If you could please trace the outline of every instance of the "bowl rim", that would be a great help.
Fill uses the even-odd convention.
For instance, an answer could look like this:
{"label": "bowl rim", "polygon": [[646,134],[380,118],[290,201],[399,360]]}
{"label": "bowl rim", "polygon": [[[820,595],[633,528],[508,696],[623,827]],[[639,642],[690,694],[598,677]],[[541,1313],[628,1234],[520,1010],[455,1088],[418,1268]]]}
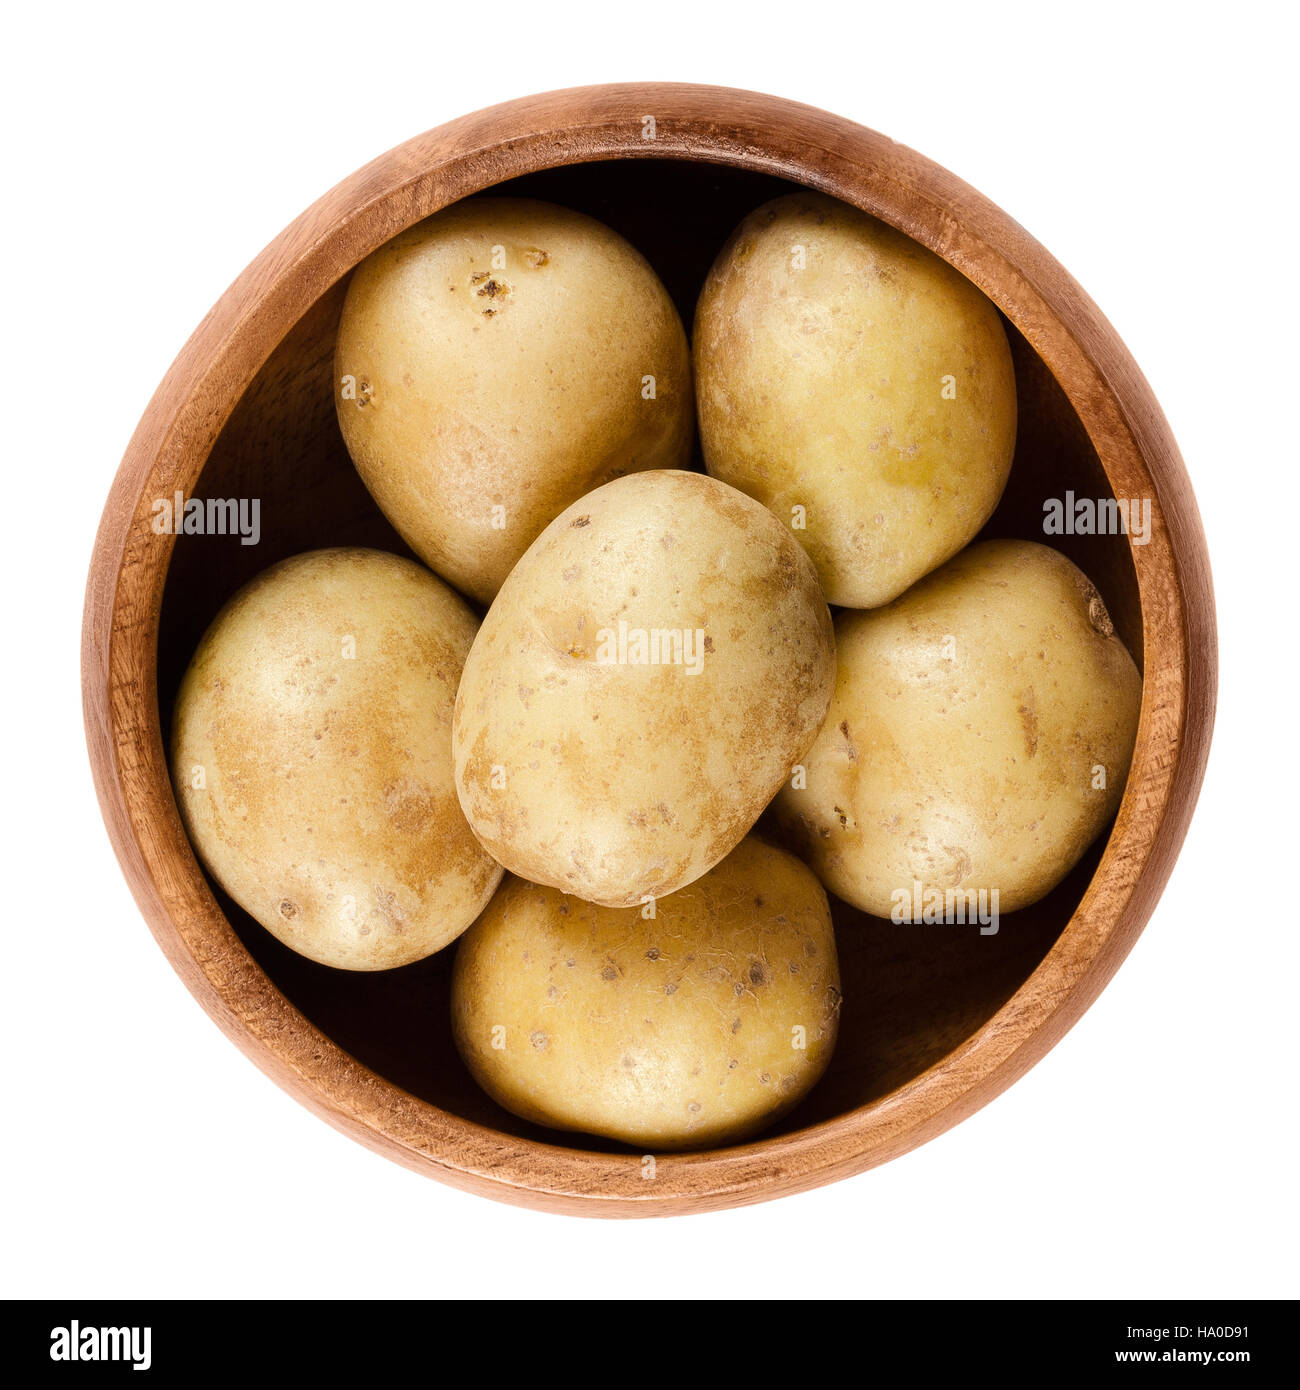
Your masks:
{"label": "bowl rim", "polygon": [[[458,1187],[520,1205],[587,1215],[662,1215],[737,1206],[804,1190],[885,1162],[934,1137],[987,1103],[1047,1053],[1091,1004],[1132,947],[1168,878],[1200,790],[1212,730],[1217,677],[1215,618],[1208,555],[1195,499],[1174,439],[1149,386],[1111,325],[1067,272],[1008,215],[945,169],[878,133],[816,108],[759,93],[692,84],[633,83],[564,89],[491,106],[416,136],[364,166],[313,204],[254,259],[198,327],[161,382],[126,450],[104,509],[88,575],[82,637],[83,709],[96,790],[113,847],[144,917],[179,976],[225,1033],[272,1079],[329,1123],[387,1157]],[[1116,496],[1152,497],[1150,543],[1130,546],[1143,618],[1144,685],[1137,741],[1123,800],[1099,864],[1074,914],[1035,971],[981,1028],[923,1073],[882,1098],[799,1131],[706,1152],[656,1155],[650,1181],[640,1155],[602,1153],[508,1135],[441,1110],[372,1073],[320,1032],[273,985],[238,939],[212,895],[179,820],[163,751],[156,685],[159,614],[174,538],[151,532],[151,499],[191,490],[234,406],[284,335],[335,282],[389,237],[454,201],[525,173],[596,160],[641,157],[715,163],[775,175],[842,199],[886,220],[947,260],[988,294],[1056,377],[1092,441]]]}

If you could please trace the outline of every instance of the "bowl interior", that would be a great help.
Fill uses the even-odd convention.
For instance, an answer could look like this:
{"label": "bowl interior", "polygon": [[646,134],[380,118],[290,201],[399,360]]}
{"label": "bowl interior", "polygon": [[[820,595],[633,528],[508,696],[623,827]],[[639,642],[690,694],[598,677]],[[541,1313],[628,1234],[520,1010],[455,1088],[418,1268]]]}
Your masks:
{"label": "bowl interior", "polygon": [[[241,398],[207,460],[193,496],[260,499],[261,542],[244,547],[237,536],[177,536],[163,596],[158,647],[158,701],[165,742],[178,681],[201,635],[223,602],[254,574],[287,556],[321,546],[364,545],[411,554],[368,495],[348,457],[335,419],[331,360],[346,279],[321,296],[288,334]],[[919,1075],[979,1029],[1030,975],[1069,921],[1100,859],[1104,834],[1062,884],[1040,904],[1003,917],[997,935],[981,936],[977,926],[896,926],[834,901],[844,998],[840,1041],[828,1074],[803,1103],[768,1134],[787,1133],[866,1105]],[[507,1133],[599,1151],[621,1150],[605,1140],[557,1136],[509,1115],[479,1090],[454,1052],[449,1021],[450,950],[395,972],[357,974],[320,967],[285,948],[213,885],[213,890],[236,934],[279,990],[321,1031],[375,1073],[445,1111]],[[753,207],[798,185],[729,166],[664,159],[622,159],[560,167],[511,180],[490,191],[546,199],[589,213],[619,231],[646,256],[673,295],[689,332],[698,291],[713,258],[737,222]],[[1137,582],[1126,536],[1043,536],[1043,501],[1066,493],[1101,499],[1113,495],[1095,448],[1061,388],[1015,327],[1007,322],[1019,393],[1019,434],[1010,485],[982,535],[1046,540],[1069,555],[1099,587],[1124,642],[1141,666],[1143,646]]]}

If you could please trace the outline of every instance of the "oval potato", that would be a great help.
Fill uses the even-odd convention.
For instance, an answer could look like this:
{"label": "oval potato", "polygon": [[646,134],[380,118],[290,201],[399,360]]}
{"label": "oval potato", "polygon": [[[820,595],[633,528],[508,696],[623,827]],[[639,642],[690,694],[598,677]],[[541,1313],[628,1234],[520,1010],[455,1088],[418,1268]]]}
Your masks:
{"label": "oval potato", "polygon": [[477,624],[465,601],[421,566],[390,554],[362,549],[331,549],[299,555],[270,568],[237,593],[208,628],[184,676],[175,705],[171,758],[178,803],[193,846],[215,879],[256,921],[294,950],[326,965],[356,970],[386,969],[427,957],[460,934],[488,901],[503,872],[476,842],[460,810],[453,781],[451,724],[456,688]]}
{"label": "oval potato", "polygon": [[488,603],[524,550],[558,512],[592,488],[628,472],[687,464],[694,427],[688,346],[676,308],[644,257],[607,226],[576,212],[531,200],[486,198],[457,203],[385,244],[358,267],[351,280],[340,322],[335,356],[337,416],[352,460],[381,509],[417,554],[464,593]]}
{"label": "oval potato", "polygon": [[884,609],[839,614],[836,625],[839,672],[827,721],[805,760],[806,788],[784,787],[774,806],[775,821],[829,890],[868,913],[910,921],[927,892],[983,890],[999,912],[1011,911],[1040,899],[1062,879],[1117,811],[1137,732],[1141,679],[1095,588],[1072,562],[1047,546],[1025,541],[989,541],[970,548]]}
{"label": "oval potato", "polygon": [[829,603],[867,609],[891,600],[974,539],[1002,495],[1011,464],[1016,432],[1016,393],[1010,350],[996,308],[978,289],[938,257],[893,228],[845,204],[815,193],[796,193],[768,203],[745,219],[719,255],[701,293],[693,333],[701,439],[708,472],[760,500],[790,526],[811,555]]}
{"label": "oval potato", "polygon": [[750,836],[708,874],[658,904],[654,918],[646,921],[637,909],[603,908],[511,876],[457,948],[451,1017],[458,1048],[475,1078],[502,1106],[535,1123],[605,1136],[650,1149],[676,1149],[739,1141],[767,1126],[797,1102],[825,1071],[835,1045],[840,999],[837,957],[827,898],[814,877],[797,859]]}
{"label": "oval potato", "polygon": [[742,839],[820,727],[834,683],[832,622],[808,558],[786,528],[755,501],[702,474],[656,470],[615,481],[583,498],[558,517],[518,562],[485,619],[464,668],[453,727],[456,780],[464,812],[483,845],[512,872],[596,903],[622,907],[674,892],[711,868]]}

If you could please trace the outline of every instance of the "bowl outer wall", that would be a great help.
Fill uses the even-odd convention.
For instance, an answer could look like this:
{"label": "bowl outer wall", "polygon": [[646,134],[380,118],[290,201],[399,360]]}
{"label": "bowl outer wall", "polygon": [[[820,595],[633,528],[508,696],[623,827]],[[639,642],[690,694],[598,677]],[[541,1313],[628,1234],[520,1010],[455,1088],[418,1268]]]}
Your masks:
{"label": "bowl outer wall", "polygon": [[[231,286],[186,344],[159,387],[128,446],[101,519],[88,579],[82,639],[83,704],[89,750],[104,821],[136,901],[172,965],[208,1013],[259,1067],[324,1120],[385,1156],[459,1187],[520,1205],[591,1215],[665,1215],[761,1201],[828,1182],[887,1161],[939,1134],[995,1097],[1045,1054],[1086,1010],[1132,947],[1168,878],[1200,790],[1213,722],[1218,659],[1210,570],[1199,513],[1176,445],[1153,394],[1114,330],[1078,285],[1020,226],[961,180],[888,138],[812,107],[750,92],[683,84],[624,84],[563,90],[513,101],[449,122],[382,155],[327,193],[269,245]],[[236,936],[213,897],[182,828],[170,786],[156,695],[157,626],[173,539],[150,531],[151,499],[191,489],[234,406],[282,337],[326,290],[389,237],[464,196],[528,172],[596,160],[641,157],[704,161],[772,174],[833,195],[883,218],[947,260],[987,293],[1049,367],[1087,431],[1117,497],[1152,497],[1151,542],[1131,549],[1142,609],[1145,682],[1135,753],[1123,801],[1098,869],[1069,923],[1035,971],[996,1014],[943,1060],[880,1100],[797,1132],[713,1152],[657,1156],[653,1181],[644,1180],[641,1159],[516,1138],[446,1113],[380,1078],[331,1042],[275,988]],[[642,118],[654,115],[653,141]]]}

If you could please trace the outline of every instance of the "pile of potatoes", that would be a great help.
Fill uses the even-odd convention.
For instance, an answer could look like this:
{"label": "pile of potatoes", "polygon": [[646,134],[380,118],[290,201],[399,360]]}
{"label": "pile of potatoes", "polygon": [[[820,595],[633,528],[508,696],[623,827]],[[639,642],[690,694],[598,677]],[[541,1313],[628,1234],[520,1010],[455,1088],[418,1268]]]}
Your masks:
{"label": "pile of potatoes", "polygon": [[[381,551],[330,548],[272,566],[232,598],[202,638],[177,695],[170,752],[180,811],[198,855],[227,894],[286,945],[327,967],[378,971],[415,962],[456,942],[452,1025],[463,1060],[491,1097],[526,1120],[660,1150],[735,1142],[774,1122],[818,1081],[835,1049],[841,989],[827,891],[884,918],[904,891],[997,890],[1003,911],[1033,903],[1061,880],[1116,812],[1135,738],[1141,681],[1093,585],[1067,558],[1039,543],[974,540],[1000,501],[1017,436],[1015,381],[1006,335],[993,304],[949,265],[883,223],[819,194],[795,193],[756,209],[722,247],[699,296],[692,343],[654,270],[628,242],[587,215],[537,202],[483,196],[452,206],[380,248],[353,273],[338,332],[334,373],[339,427],[361,479],[422,564]],[[692,467],[697,422],[705,472]]]}

